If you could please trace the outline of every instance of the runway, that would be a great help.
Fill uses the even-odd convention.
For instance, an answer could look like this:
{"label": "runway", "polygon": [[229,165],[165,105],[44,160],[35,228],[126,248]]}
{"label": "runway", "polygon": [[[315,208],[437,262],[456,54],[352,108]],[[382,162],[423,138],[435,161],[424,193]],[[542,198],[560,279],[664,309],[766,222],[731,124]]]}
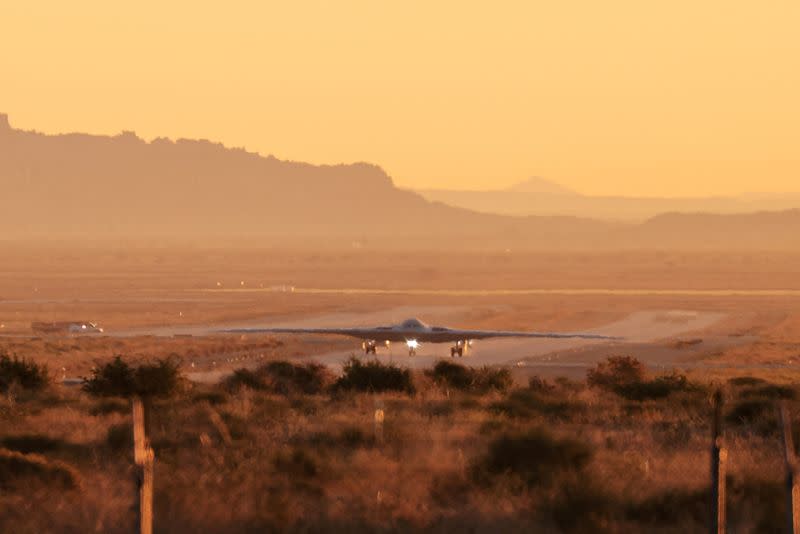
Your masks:
{"label": "runway", "polygon": [[189,291],[213,294],[234,294],[286,292],[302,294],[323,295],[376,295],[439,296],[486,297],[554,295],[581,296],[666,296],[701,297],[800,297],[800,289],[758,289],[752,288],[730,289],[707,289],[677,288],[673,289],[651,288],[527,288],[511,289],[457,289],[411,288],[384,289],[374,288],[316,288],[292,286],[288,289],[278,290],[274,288],[252,288],[248,287],[232,288],[212,288]]}
{"label": "runway", "polygon": [[[583,369],[612,354],[632,354],[654,367],[681,365],[698,352],[717,346],[746,342],[745,338],[731,338],[717,334],[705,336],[703,342],[689,348],[671,348],[668,341],[690,334],[696,336],[723,319],[725,314],[716,312],[683,310],[646,310],[633,313],[622,319],[585,332],[625,338],[619,341],[602,341],[579,339],[532,339],[528,338],[490,339],[475,341],[470,351],[463,358],[456,358],[457,362],[470,366],[499,365],[547,369]],[[408,307],[404,306],[366,313],[347,312],[314,316],[292,321],[282,321],[258,325],[265,327],[285,327],[304,328],[319,327],[372,326],[395,323],[414,314],[435,324],[458,325],[458,321],[469,309],[465,307],[453,306]],[[376,356],[363,354],[359,340],[354,338],[341,338],[352,339],[352,349],[312,354],[303,359],[324,364],[337,372],[350,357],[373,358],[411,368],[429,368],[442,358],[449,358],[449,344],[422,344],[415,356],[409,356],[404,343],[394,343],[388,348],[380,348]],[[216,381],[226,373],[222,370],[192,372],[189,377],[202,382]],[[246,366],[258,366],[258,360],[242,364]],[[321,337],[302,333],[310,339]]]}
{"label": "runway", "polygon": [[[653,310],[635,312],[621,320],[596,328],[585,330],[590,333],[625,338],[619,341],[603,341],[580,339],[538,339],[522,338],[490,339],[475,341],[467,355],[455,359],[460,363],[471,366],[497,365],[536,366],[570,365],[570,358],[566,357],[578,349],[595,348],[606,355],[624,352],[633,347],[703,330],[713,325],[725,317],[723,313],[680,310]],[[443,357],[449,357],[449,344],[423,344],[412,358],[408,354],[405,345],[400,343],[378,352],[378,359],[393,361],[412,368],[427,368]],[[352,356],[364,358],[355,339],[354,350],[331,352],[313,356],[308,359],[338,368]],[[572,363],[583,364],[583,358]]]}

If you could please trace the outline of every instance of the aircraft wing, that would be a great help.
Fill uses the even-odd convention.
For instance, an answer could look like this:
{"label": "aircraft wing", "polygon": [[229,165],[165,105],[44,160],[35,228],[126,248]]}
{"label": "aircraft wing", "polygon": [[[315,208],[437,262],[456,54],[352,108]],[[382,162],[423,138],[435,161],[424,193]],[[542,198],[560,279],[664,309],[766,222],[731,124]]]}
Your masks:
{"label": "aircraft wing", "polygon": [[223,333],[246,334],[320,334],[341,335],[365,339],[385,339],[386,335],[392,333],[378,328],[234,328],[220,331]]}
{"label": "aircraft wing", "polygon": [[[582,332],[570,333],[541,332],[504,331],[447,329],[447,331],[437,332],[433,335],[436,341],[444,341],[475,340],[493,338],[538,338],[561,339],[615,340],[619,340],[623,338]],[[426,336],[419,336],[424,340]]]}
{"label": "aircraft wing", "polygon": [[546,338],[565,339],[572,338],[602,340],[617,340],[622,338],[588,333],[561,333],[473,330],[438,328],[426,332],[397,330],[385,328],[365,328],[242,328],[223,330],[222,333],[249,334],[312,334],[343,335],[361,339],[383,341],[404,341],[408,339],[415,339],[421,342],[451,342],[492,338]]}

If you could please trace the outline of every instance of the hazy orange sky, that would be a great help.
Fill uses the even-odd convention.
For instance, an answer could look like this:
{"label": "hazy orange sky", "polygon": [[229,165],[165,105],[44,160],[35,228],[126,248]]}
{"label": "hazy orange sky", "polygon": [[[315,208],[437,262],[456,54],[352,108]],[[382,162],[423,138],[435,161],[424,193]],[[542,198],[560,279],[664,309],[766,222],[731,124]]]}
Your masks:
{"label": "hazy orange sky", "polygon": [[74,131],[113,134],[127,128],[148,139],[156,136],[206,138],[281,158],[321,163],[368,161],[381,164],[400,186],[484,189],[502,187],[536,174],[586,193],[654,195],[728,194],[746,191],[800,191],[800,3],[796,0],[730,0],[501,2],[429,1],[143,1],[139,2],[3,0],[0,12],[0,112],[9,113],[13,126],[51,133]]}

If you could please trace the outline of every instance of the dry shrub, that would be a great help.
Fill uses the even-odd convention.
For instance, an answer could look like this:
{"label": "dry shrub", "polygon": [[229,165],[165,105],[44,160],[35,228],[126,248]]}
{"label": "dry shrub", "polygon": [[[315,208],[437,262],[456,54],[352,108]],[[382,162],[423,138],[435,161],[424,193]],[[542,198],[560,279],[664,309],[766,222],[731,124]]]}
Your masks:
{"label": "dry shrub", "polygon": [[679,392],[700,391],[699,386],[690,382],[685,375],[673,371],[671,374],[659,376],[652,379],[647,379],[644,366],[638,359],[628,356],[612,356],[605,361],[599,363],[587,372],[587,385],[614,393],[628,400],[640,401],[662,399],[667,397],[674,393]]}
{"label": "dry shrub", "polygon": [[103,397],[128,397],[136,395],[148,397],[169,397],[178,392],[181,380],[178,362],[171,359],[160,359],[152,363],[146,363],[134,368],[124,361],[120,356],[116,356],[113,361],[92,370],[92,377],[84,379],[82,389],[91,395]]}
{"label": "dry shrub", "polygon": [[561,439],[553,436],[543,429],[537,428],[518,434],[506,434],[490,442],[488,453],[473,466],[473,473],[479,482],[499,476],[511,476],[529,487],[546,485],[558,479],[561,475],[580,471],[588,464],[592,457],[592,452],[588,445],[583,442],[567,438]]}
{"label": "dry shrub", "polygon": [[445,360],[440,360],[431,370],[427,370],[425,374],[431,377],[437,384],[460,390],[467,390],[471,388],[473,381],[473,369],[467,367],[456,363]]}
{"label": "dry shrub", "polygon": [[8,436],[4,438],[0,442],[5,449],[18,452],[25,454],[36,453],[42,454],[47,453],[61,452],[86,453],[85,446],[74,444],[59,438],[52,438],[48,436],[40,434],[24,434],[22,435]]}
{"label": "dry shrub", "polygon": [[742,400],[735,403],[725,418],[727,424],[735,428],[744,428],[758,435],[765,436],[777,435],[779,430],[779,426],[775,402],[772,400],[760,398]]}
{"label": "dry shrub", "polygon": [[668,450],[673,450],[685,447],[690,443],[694,429],[691,423],[685,420],[668,420],[666,421],[657,421],[653,423],[652,428],[653,438],[656,443]]}
{"label": "dry shrub", "polygon": [[778,385],[766,383],[758,386],[745,388],[739,392],[739,396],[744,399],[751,398],[760,398],[776,400],[796,400],[797,396],[797,391],[794,387]]}
{"label": "dry shrub", "polygon": [[226,378],[223,383],[223,387],[229,391],[236,391],[243,388],[246,388],[254,390],[265,390],[266,386],[260,376],[255,371],[247,369],[241,368],[235,370],[232,375]]}
{"label": "dry shrub", "polygon": [[[563,376],[559,376],[554,379],[555,387],[564,392],[578,393],[586,389],[587,384],[583,381],[572,380],[568,377]],[[530,381],[528,386],[531,387]]]}
{"label": "dry shrub", "polygon": [[729,476],[727,487],[728,498],[731,503],[729,507],[730,521],[742,524],[749,524],[749,531],[756,532],[783,532],[785,527],[786,507],[786,495],[784,482],[776,480],[762,480],[749,477]]}
{"label": "dry shrub", "polygon": [[334,390],[356,391],[363,392],[374,392],[397,391],[413,394],[415,390],[410,370],[399,367],[393,364],[384,364],[376,360],[372,360],[365,363],[356,358],[350,358],[343,368],[343,374],[334,384]]}
{"label": "dry shrub", "polygon": [[179,391],[181,383],[181,378],[178,361],[173,359],[160,359],[152,363],[148,363],[140,365],[136,368],[134,381],[136,386],[135,393],[145,397],[171,397]]}
{"label": "dry shrub", "polygon": [[126,451],[128,448],[132,450],[133,442],[133,434],[132,425],[129,423],[121,423],[109,427],[107,432],[106,443],[112,451],[117,452]]}
{"label": "dry shrub", "polygon": [[464,366],[447,360],[440,360],[432,370],[426,371],[426,375],[431,377],[435,382],[441,386],[474,393],[482,394],[492,391],[506,391],[513,382],[509,368],[491,368],[487,366],[478,369]]}
{"label": "dry shrub", "polygon": [[226,403],[228,399],[227,395],[221,392],[215,391],[206,391],[204,392],[198,392],[192,396],[192,402],[197,403],[207,403],[213,406],[218,406]]}
{"label": "dry shrub", "polygon": [[38,364],[31,360],[20,358],[16,356],[10,357],[5,352],[0,355],[0,392],[5,392],[13,383],[27,390],[38,391],[44,389],[50,382],[48,371],[45,365]]}
{"label": "dry shrub", "polygon": [[469,495],[475,488],[471,481],[461,471],[454,471],[435,475],[432,479],[429,490],[430,496],[433,501],[441,506],[458,506],[467,501]]}
{"label": "dry shrub", "polygon": [[748,376],[744,376],[740,377],[729,378],[728,383],[732,386],[737,387],[752,386],[756,386],[766,384],[766,380],[760,378]]}
{"label": "dry shrub", "polygon": [[127,414],[131,412],[131,402],[118,399],[105,399],[92,406],[89,411],[90,415],[98,416],[114,414]]}
{"label": "dry shrub", "polygon": [[128,397],[134,394],[135,388],[134,369],[118,355],[112,361],[98,368],[92,369],[92,377],[88,379],[84,379],[82,389],[88,393],[95,396],[113,396]]}
{"label": "dry shrub", "polygon": [[537,375],[529,378],[528,383],[528,389],[540,393],[549,393],[554,392],[555,386],[545,379]]}
{"label": "dry shrub", "polygon": [[635,358],[628,356],[610,356],[605,362],[600,362],[593,368],[587,372],[587,382],[590,386],[616,393],[622,388],[631,384],[640,383],[644,380],[645,374],[645,370],[643,364]]}
{"label": "dry shrub", "polygon": [[25,454],[0,448],[0,486],[7,488],[17,483],[26,484],[32,481],[37,481],[48,487],[63,489],[74,489],[80,487],[80,476],[74,468],[60,461],[49,461],[43,456],[36,454]]}
{"label": "dry shrub", "polygon": [[682,521],[692,522],[696,524],[702,524],[708,517],[709,491],[705,489],[691,489],[669,488],[637,502],[629,503],[626,507],[626,514],[629,520],[635,521],[641,525],[662,526],[674,525]]}
{"label": "dry shrub", "polygon": [[489,407],[490,411],[514,418],[531,418],[539,416],[560,420],[569,420],[585,412],[586,408],[583,403],[566,398],[554,392],[544,393],[536,390],[524,389],[519,389],[511,392],[507,398],[493,403]]}
{"label": "dry shrub", "polygon": [[291,479],[302,480],[313,480],[319,475],[320,471],[319,461],[303,448],[295,448],[290,451],[284,451],[277,453],[273,459],[273,467],[279,472],[288,475]]}
{"label": "dry shrub", "polygon": [[548,511],[561,532],[573,532],[578,533],[616,531],[608,528],[612,521],[621,519],[622,513],[620,504],[617,500],[595,484],[588,480],[579,480],[567,479],[559,488]]}
{"label": "dry shrub", "polygon": [[333,377],[327,367],[316,363],[295,364],[287,361],[272,361],[254,370],[238,369],[224,381],[224,387],[230,391],[235,391],[243,387],[259,391],[266,391],[286,395],[292,394],[309,395],[320,394],[331,384]]}
{"label": "dry shrub", "polygon": [[451,417],[455,412],[455,403],[448,400],[437,401],[433,400],[434,401],[428,401],[423,404],[421,408],[421,412],[429,417]]}
{"label": "dry shrub", "polygon": [[325,450],[350,452],[356,449],[363,448],[368,448],[374,446],[375,442],[374,436],[366,433],[357,427],[347,426],[336,432],[328,431],[321,431],[312,433],[306,437],[299,439],[295,439],[294,442],[307,445],[317,450]]}
{"label": "dry shrub", "polygon": [[797,391],[794,387],[772,384],[764,380],[757,379],[753,381],[747,381],[734,390],[736,398],[726,416],[726,422],[736,429],[749,431],[762,436],[775,436],[779,431],[779,425],[777,413],[778,402],[795,400]]}
{"label": "dry shrub", "polygon": [[633,382],[619,386],[615,392],[626,399],[638,401],[664,399],[674,393],[696,391],[700,389],[690,382],[685,375],[674,372],[672,374],[659,376],[651,380],[644,380],[637,382]]}
{"label": "dry shrub", "polygon": [[284,394],[299,393],[310,395],[322,393],[332,380],[332,376],[326,367],[318,363],[295,364],[285,361],[274,361],[266,364],[261,369],[273,391]]}

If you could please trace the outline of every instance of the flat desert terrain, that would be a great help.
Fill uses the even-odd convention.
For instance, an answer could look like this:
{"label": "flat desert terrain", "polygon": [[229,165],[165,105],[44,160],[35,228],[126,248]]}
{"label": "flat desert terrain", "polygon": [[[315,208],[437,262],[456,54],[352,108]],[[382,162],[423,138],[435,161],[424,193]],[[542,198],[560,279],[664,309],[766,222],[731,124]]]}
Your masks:
{"label": "flat desert terrain", "polygon": [[[361,349],[359,340],[329,336],[236,336],[220,334],[221,329],[248,326],[378,326],[417,316],[426,323],[466,328],[564,332],[581,331],[624,337],[620,342],[594,343],[583,340],[488,340],[477,342],[463,362],[468,365],[512,365],[516,374],[583,375],[586,367],[612,354],[631,354],[653,367],[675,367],[705,373],[765,371],[794,374],[800,355],[796,328],[800,323],[800,254],[629,252],[594,254],[587,253],[471,252],[336,250],[303,251],[255,245],[239,249],[138,246],[133,248],[115,244],[27,246],[4,244],[0,280],[0,350],[38,359],[66,378],[82,377],[98,362],[120,353],[135,358],[175,356],[201,381],[262,358],[304,358],[336,366]],[[102,336],[34,336],[29,327],[33,321],[94,320],[106,330]],[[447,345],[424,345],[416,358],[409,358],[401,345],[382,350],[378,356],[413,367],[425,367],[450,352]]]}

